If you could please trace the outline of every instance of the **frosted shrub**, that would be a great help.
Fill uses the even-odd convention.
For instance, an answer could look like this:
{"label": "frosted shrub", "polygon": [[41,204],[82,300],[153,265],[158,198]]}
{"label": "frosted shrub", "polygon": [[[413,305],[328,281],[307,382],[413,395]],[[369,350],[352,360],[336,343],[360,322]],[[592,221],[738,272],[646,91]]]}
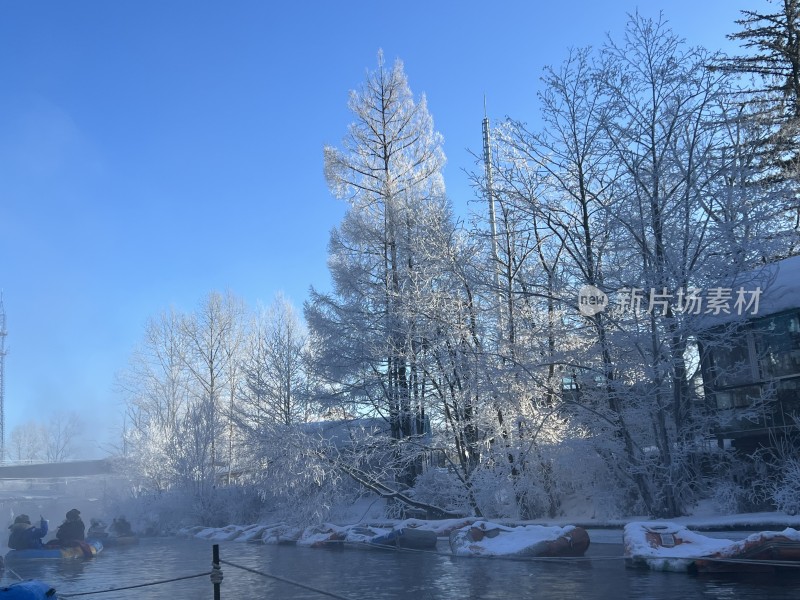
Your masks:
{"label": "frosted shrub", "polygon": [[742,486],[732,481],[721,480],[712,488],[711,499],[716,510],[723,514],[734,514],[739,512],[739,508],[747,494],[742,488]]}
{"label": "frosted shrub", "polygon": [[558,483],[558,491],[562,507],[561,514],[568,516],[577,516],[603,519],[620,517],[624,515],[639,514],[643,512],[637,496],[631,493],[630,487],[601,455],[601,450],[612,456],[612,452],[604,448],[597,449],[597,439],[566,439],[553,449],[553,477]]}
{"label": "frosted shrub", "polygon": [[483,516],[490,518],[518,518],[518,511],[514,490],[509,477],[503,468],[499,467],[492,469],[487,466],[474,472],[471,481],[475,503]]}
{"label": "frosted shrub", "polygon": [[444,468],[430,468],[417,477],[414,488],[414,495],[416,499],[422,502],[436,506],[450,512],[469,514],[471,511],[469,503],[468,492],[465,486],[452,471]]}
{"label": "frosted shrub", "polygon": [[793,458],[788,458],[784,464],[783,472],[780,478],[770,485],[771,498],[776,508],[781,511],[789,515],[793,516],[800,513],[800,460]]}
{"label": "frosted shrub", "polygon": [[500,456],[496,462],[488,462],[474,473],[471,480],[475,504],[483,516],[490,518],[530,519],[547,516],[551,503],[540,461],[527,461],[523,466],[519,458],[515,464],[519,470],[513,475],[511,465],[504,456]]}
{"label": "frosted shrub", "polygon": [[765,449],[752,455],[725,452],[717,455],[714,477],[711,486],[711,500],[718,510],[730,514],[769,510],[771,482],[773,469],[770,465],[775,462],[771,450]]}
{"label": "frosted shrub", "polygon": [[553,486],[547,483],[544,478],[551,474],[542,472],[541,464],[536,464],[524,471],[522,476],[515,483],[513,489],[516,496],[517,512],[517,518],[526,519],[531,519],[545,517],[555,517],[555,509],[559,501],[554,493],[552,497],[548,492]]}

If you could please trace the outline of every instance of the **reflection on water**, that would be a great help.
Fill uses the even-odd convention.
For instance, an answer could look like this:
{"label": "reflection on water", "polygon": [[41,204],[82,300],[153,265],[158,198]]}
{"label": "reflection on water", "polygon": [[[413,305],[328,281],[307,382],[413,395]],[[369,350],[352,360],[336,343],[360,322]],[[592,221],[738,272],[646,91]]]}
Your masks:
{"label": "reflection on water", "polygon": [[[222,560],[288,578],[353,599],[499,599],[639,598],[672,600],[677,597],[699,597],[717,599],[796,599],[800,578],[782,579],[771,576],[695,577],[684,574],[626,570],[621,559],[622,546],[615,544],[595,544],[587,554],[592,561],[535,562],[452,557],[444,551],[440,554],[351,549],[325,550],[231,542],[221,544]],[[67,594],[131,586],[209,572],[211,565],[211,542],[192,539],[147,539],[137,546],[109,548],[90,561],[20,561],[9,566],[22,578],[38,578],[54,586],[59,593]],[[223,564],[222,599],[244,598],[319,599],[324,596]],[[198,578],[93,595],[96,600],[203,599],[212,597],[212,587],[208,574]],[[3,579],[4,585],[16,580],[8,570]]]}
{"label": "reflection on water", "polygon": [[90,562],[82,560],[59,561],[31,560],[14,561],[6,565],[7,572],[4,583],[8,583],[22,579],[41,579],[49,582],[53,585],[52,581],[82,581],[85,571]]}

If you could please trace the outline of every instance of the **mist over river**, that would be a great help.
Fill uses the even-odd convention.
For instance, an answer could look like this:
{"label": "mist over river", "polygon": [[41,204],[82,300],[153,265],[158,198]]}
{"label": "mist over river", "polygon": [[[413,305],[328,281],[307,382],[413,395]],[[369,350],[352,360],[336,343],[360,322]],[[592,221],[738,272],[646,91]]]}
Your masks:
{"label": "mist over river", "polygon": [[[446,543],[440,540],[438,553],[353,548],[323,549],[230,542],[220,542],[221,560],[275,575],[350,599],[508,599],[641,598],[654,599],[695,598],[796,599],[800,577],[778,578],[772,575],[698,576],[625,569],[621,544],[592,544],[584,559],[533,561],[455,557],[450,555]],[[105,548],[95,559],[84,561],[25,561],[12,564],[2,577],[5,586],[17,577],[42,579],[65,595],[144,584],[210,572],[213,542],[191,538],[144,538],[137,546]],[[326,596],[224,564],[221,599],[323,599]],[[213,598],[213,588],[208,575],[195,578],[80,597],[121,600],[168,599],[172,600]]]}

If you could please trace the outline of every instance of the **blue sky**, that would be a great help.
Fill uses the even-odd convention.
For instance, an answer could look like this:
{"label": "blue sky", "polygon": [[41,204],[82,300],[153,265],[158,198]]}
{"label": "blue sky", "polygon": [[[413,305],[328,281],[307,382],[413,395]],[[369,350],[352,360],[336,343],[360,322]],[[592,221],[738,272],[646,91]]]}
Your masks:
{"label": "blue sky", "polygon": [[[387,60],[402,59],[414,93],[425,93],[437,129],[443,134],[448,161],[444,180],[459,215],[478,208],[465,171],[474,168],[472,152],[480,151],[484,93],[493,121],[508,115],[534,123],[541,67],[561,63],[569,46],[601,45],[607,33],[620,34],[631,11],[656,16],[659,2],[576,0],[569,2],[357,2],[271,3],[264,1],[72,1],[5,0],[0,3],[0,286],[8,320],[5,421],[7,442],[14,427],[29,419],[44,419],[52,411],[77,411],[88,426],[87,445],[95,450],[119,431],[122,409],[113,382],[141,337],[146,320],[171,307],[191,312],[211,290],[234,292],[252,307],[269,304],[280,291],[300,308],[311,285],[327,290],[326,248],[330,229],[339,223],[346,207],[329,196],[322,173],[322,146],[340,142],[351,119],[346,107],[348,90],[359,86],[381,47]],[[692,44],[735,50],[724,36],[734,30],[739,8],[764,9],[765,0],[673,0],[662,7],[674,30]]]}

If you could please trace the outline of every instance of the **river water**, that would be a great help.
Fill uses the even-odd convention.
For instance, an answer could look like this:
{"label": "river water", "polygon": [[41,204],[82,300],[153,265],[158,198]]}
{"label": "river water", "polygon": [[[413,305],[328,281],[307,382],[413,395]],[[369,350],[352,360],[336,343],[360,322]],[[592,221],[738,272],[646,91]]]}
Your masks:
{"label": "river water", "polygon": [[[220,543],[221,560],[296,581],[349,599],[549,599],[657,599],[694,598],[723,599],[795,599],[800,597],[800,577],[777,577],[772,575],[696,576],[625,569],[620,543],[592,544],[584,560],[534,561],[453,557],[447,553],[446,543],[440,543],[440,554],[357,548],[314,549],[233,542]],[[61,597],[206,573],[211,570],[212,542],[185,538],[144,539],[138,546],[107,548],[92,560],[71,562],[29,561],[12,563],[3,576],[3,586],[17,580],[15,576],[40,579],[55,587]],[[327,597],[223,563],[222,600],[261,599],[319,600]],[[133,589],[76,596],[89,599],[138,600],[155,599],[188,600],[213,598],[213,588],[208,574],[201,577]]]}

